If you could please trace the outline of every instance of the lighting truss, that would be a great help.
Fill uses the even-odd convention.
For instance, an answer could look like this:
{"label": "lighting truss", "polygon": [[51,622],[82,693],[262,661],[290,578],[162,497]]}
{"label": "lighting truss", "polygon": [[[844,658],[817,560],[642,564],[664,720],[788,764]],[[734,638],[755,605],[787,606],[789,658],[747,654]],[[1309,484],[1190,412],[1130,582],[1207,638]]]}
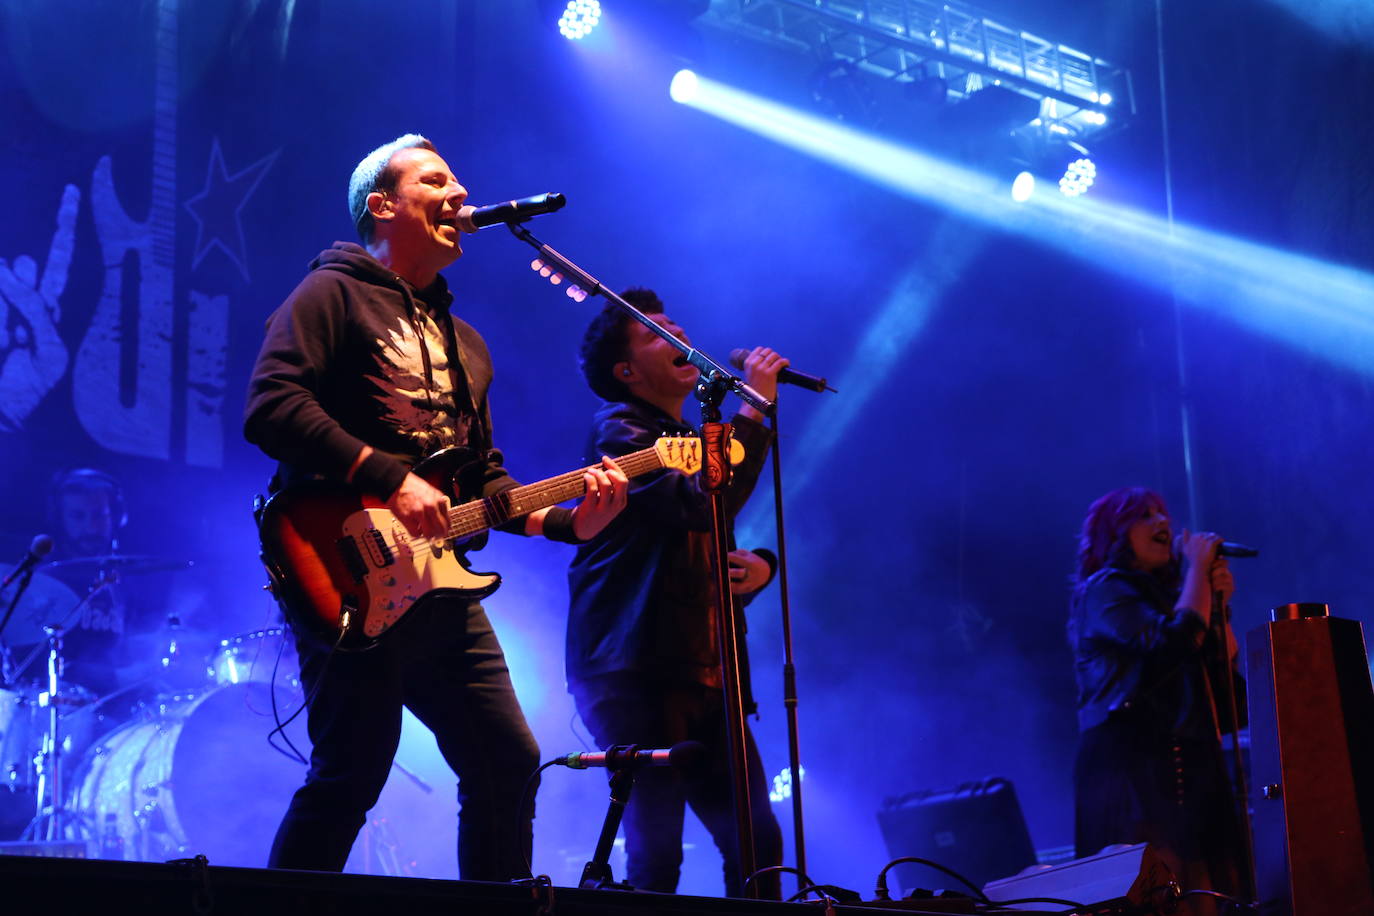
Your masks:
{"label": "lighting truss", "polygon": [[828,59],[847,60],[871,75],[905,84],[937,77],[947,85],[948,102],[957,102],[992,84],[1007,88],[1040,102],[1039,116],[1027,125],[1027,132],[1084,139],[1123,126],[1136,113],[1129,71],[1087,53],[1000,23],[966,5],[925,0],[715,0],[703,21],[719,28]]}

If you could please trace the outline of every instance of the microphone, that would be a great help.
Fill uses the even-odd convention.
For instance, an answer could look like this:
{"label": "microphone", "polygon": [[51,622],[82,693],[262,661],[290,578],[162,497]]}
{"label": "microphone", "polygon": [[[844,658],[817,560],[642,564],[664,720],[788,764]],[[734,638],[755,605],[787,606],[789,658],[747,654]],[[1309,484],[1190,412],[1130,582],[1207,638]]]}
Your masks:
{"label": "microphone", "polygon": [[1226,541],[1220,544],[1217,549],[1217,555],[1232,558],[1250,558],[1259,556],[1259,549],[1238,543]]}
{"label": "microphone", "polygon": [[460,208],[457,217],[460,230],[471,233],[491,225],[523,222],[533,217],[561,209],[566,203],[566,197],[560,193],[550,192],[545,194],[479,207],[467,205]]}
{"label": "microphone", "polygon": [[52,551],[54,544],[53,538],[45,534],[39,534],[33,539],[25,557],[4,579],[0,585],[0,589],[7,587],[14,581],[38,564]]}
{"label": "microphone", "polygon": [[597,767],[618,770],[648,766],[673,766],[681,769],[694,767],[705,752],[705,746],[697,741],[690,740],[677,743],[668,749],[641,748],[636,745],[617,745],[603,752],[572,753],[555,759],[553,763],[575,769],[583,769]]}
{"label": "microphone", "polygon": [[[835,389],[829,387],[826,378],[817,377],[788,368],[783,368],[778,376],[778,381],[818,392]],[[750,351],[742,348],[736,348],[730,352],[730,363],[737,368],[743,369]]]}

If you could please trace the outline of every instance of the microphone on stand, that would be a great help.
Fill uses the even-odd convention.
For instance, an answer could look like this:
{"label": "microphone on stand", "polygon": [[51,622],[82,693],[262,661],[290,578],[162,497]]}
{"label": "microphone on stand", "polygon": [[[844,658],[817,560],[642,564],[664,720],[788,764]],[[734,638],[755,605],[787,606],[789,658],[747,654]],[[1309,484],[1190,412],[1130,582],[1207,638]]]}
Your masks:
{"label": "microphone on stand", "polygon": [[523,222],[535,216],[557,211],[566,204],[566,198],[562,193],[551,192],[531,197],[478,207],[466,205],[459,209],[457,219],[461,231],[471,233],[492,225]]}
{"label": "microphone on stand", "polygon": [[[38,534],[32,541],[28,552],[24,558],[0,584],[1,591],[17,579],[21,581],[0,618],[0,635],[5,630],[30,582],[31,569],[38,564],[52,551],[54,544],[53,540],[48,534]],[[6,684],[11,683],[13,676],[27,666],[27,662],[18,669],[14,668],[7,648],[0,641],[0,675]]]}
{"label": "microphone on stand", "polygon": [[[827,391],[836,391],[829,386],[825,378],[814,376],[788,368],[783,368],[778,375],[778,381],[808,389],[817,392]],[[742,348],[736,348],[730,352],[730,363],[737,368],[743,369],[750,351]]]}
{"label": "microphone on stand", "polygon": [[40,563],[53,550],[54,542],[51,536],[44,534],[39,534],[33,539],[26,555],[21,561],[4,579],[0,585],[0,589],[6,588],[14,581]]}
{"label": "microphone on stand", "polygon": [[573,753],[556,758],[553,763],[575,769],[584,769],[596,767],[618,770],[636,768],[642,766],[672,766],[680,769],[693,767],[705,753],[705,746],[699,742],[690,740],[678,743],[667,749],[640,748],[636,745],[617,745],[605,751]]}

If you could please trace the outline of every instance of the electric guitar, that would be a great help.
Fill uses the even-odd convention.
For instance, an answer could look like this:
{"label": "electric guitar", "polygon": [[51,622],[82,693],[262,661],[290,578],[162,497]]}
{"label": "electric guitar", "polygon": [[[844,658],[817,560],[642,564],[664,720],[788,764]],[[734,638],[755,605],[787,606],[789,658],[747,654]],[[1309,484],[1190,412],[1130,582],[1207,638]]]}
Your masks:
{"label": "electric guitar", "polygon": [[[478,599],[491,595],[501,584],[499,573],[473,572],[464,553],[481,546],[485,531],[518,517],[584,494],[583,468],[491,496],[459,503],[465,479],[485,466],[471,449],[450,447],[418,464],[412,471],[457,502],[448,511],[448,533],[442,538],[413,537],[382,501],[341,482],[321,480],[300,481],[273,496],[263,508],[259,522],[262,558],[271,578],[270,588],[293,623],[345,649],[367,649],[399,622],[417,603],[438,595]],[[650,447],[616,459],[622,469],[631,479],[664,467],[695,475],[702,467],[701,441],[694,437],[663,437]],[[743,446],[731,439],[729,460],[735,465],[743,459]]]}

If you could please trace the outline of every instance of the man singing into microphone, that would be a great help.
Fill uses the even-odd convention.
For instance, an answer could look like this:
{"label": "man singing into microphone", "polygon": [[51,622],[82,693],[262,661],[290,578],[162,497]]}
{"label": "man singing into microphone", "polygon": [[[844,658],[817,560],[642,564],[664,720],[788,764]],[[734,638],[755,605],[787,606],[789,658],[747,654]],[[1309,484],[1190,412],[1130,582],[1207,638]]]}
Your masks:
{"label": "man singing into microphone", "polygon": [[[347,187],[350,211],[364,246],[339,242],[316,258],[310,273],[267,321],[266,336],[250,383],[245,426],[246,437],[281,462],[274,488],[311,475],[343,480],[383,501],[412,535],[445,536],[448,497],[410,470],[419,459],[443,447],[466,446],[480,457],[472,497],[489,497],[515,486],[492,443],[487,396],[493,373],[486,345],[474,329],[448,312],[452,297],[440,272],[462,254],[459,237],[460,208],[468,194],[427,139],[408,134],[373,151],[358,164]],[[499,643],[480,603],[447,596],[418,604],[370,651],[341,653],[301,632],[297,636],[302,679],[309,701],[310,767],[277,832],[268,864],[275,867],[341,871],[359,830],[385,784],[400,737],[403,705],[434,732],[440,751],[458,777],[460,874],[467,879],[502,881],[528,875],[532,810],[519,811],[522,787],[538,763],[538,748],[519,707]],[[624,506],[627,478],[611,462],[584,475],[588,493],[574,510],[547,508],[511,521],[502,530],[575,543],[598,533]]]}
{"label": "man singing into microphone", "polygon": [[[579,547],[570,569],[570,606],[566,660],[569,688],[579,712],[600,747],[628,744],[664,748],[692,739],[707,747],[706,760],[686,774],[670,768],[646,768],[638,774],[624,818],[628,883],[640,889],[675,892],[682,858],[682,829],[685,803],[701,818],[725,858],[726,894],[742,896],[714,606],[708,498],[698,477],[666,470],[634,480],[627,509],[597,536]],[[606,401],[595,416],[589,447],[593,453],[619,456],[650,446],[662,435],[695,435],[693,427],[683,419],[684,404],[696,385],[699,373],[671,345],[611,305],[591,322],[581,346],[581,367],[591,389]],[[725,501],[732,518],[751,494],[767,455],[771,435],[758,411],[744,405],[731,422],[747,456],[734,470]],[[768,804],[767,786],[757,747],[745,729],[757,868],[781,863],[782,834]],[[730,553],[732,593],[746,599],[770,582],[772,564],[754,552],[733,549]],[[771,401],[776,395],[778,374],[789,362],[768,348],[750,350],[744,364],[746,382]],[[623,297],[683,341],[688,339],[651,290],[631,289]],[[780,883],[775,872],[757,883],[762,897],[779,898]],[[751,708],[746,663],[740,665],[747,706]]]}

